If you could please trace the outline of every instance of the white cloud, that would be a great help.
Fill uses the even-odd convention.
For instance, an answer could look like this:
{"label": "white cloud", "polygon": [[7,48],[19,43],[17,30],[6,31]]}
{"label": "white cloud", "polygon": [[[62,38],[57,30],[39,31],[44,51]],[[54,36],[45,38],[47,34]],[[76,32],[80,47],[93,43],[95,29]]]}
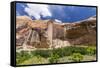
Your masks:
{"label": "white cloud", "polygon": [[55,21],[61,23],[63,21],[56,19],[55,20]]}
{"label": "white cloud", "polygon": [[27,12],[29,16],[33,16],[37,19],[40,19],[42,14],[43,17],[49,16],[52,16],[51,12],[49,10],[49,6],[47,5],[35,4],[27,4],[28,7],[25,8],[25,12]]}

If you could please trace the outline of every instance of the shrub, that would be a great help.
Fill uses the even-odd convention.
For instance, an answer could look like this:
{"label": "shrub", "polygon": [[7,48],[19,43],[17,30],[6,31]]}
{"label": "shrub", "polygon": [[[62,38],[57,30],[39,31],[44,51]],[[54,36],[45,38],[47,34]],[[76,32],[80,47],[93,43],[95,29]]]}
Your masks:
{"label": "shrub", "polygon": [[[63,52],[62,48],[57,48],[59,49],[53,49],[51,52],[51,53],[59,55],[59,57],[62,57],[63,55],[62,51]],[[51,55],[50,54],[50,56],[51,56]]]}
{"label": "shrub", "polygon": [[78,62],[82,60],[83,59],[83,55],[95,55],[96,53],[96,48],[94,47],[81,47],[69,46],[71,47],[66,47],[60,48],[49,50],[39,50],[31,51],[30,53],[26,51],[16,52],[16,63],[19,64],[35,56],[36,57],[40,59],[38,60],[42,60],[39,58],[43,57],[41,58],[45,58],[49,59],[50,64],[51,63],[57,63],[59,58],[66,56],[71,56],[71,60]]}
{"label": "shrub", "polygon": [[40,55],[42,57],[46,58],[50,56],[50,50],[34,50],[36,51],[32,51],[31,54],[34,56]]}
{"label": "shrub", "polygon": [[19,64],[28,59],[32,57],[31,56],[27,51],[21,51],[20,53],[16,52],[16,63]]}
{"label": "shrub", "polygon": [[59,55],[57,54],[51,54],[50,59],[49,57],[49,62],[52,63],[57,63],[59,58]]}
{"label": "shrub", "polygon": [[88,47],[87,50],[88,55],[94,55],[96,53],[96,49],[92,47]]}
{"label": "shrub", "polygon": [[71,47],[67,47],[55,49],[52,51],[56,53],[61,57],[65,56],[69,56],[73,54],[74,53],[81,53],[82,55],[86,55],[87,53],[87,51],[85,47],[79,47],[69,46]]}
{"label": "shrub", "polygon": [[72,49],[72,53],[79,53],[83,55],[86,55],[87,53],[86,48],[84,47],[73,47]]}
{"label": "shrub", "polygon": [[72,57],[71,55],[71,60],[73,60],[75,62],[81,62],[79,61],[83,60],[83,55],[79,53],[73,53]]}
{"label": "shrub", "polygon": [[41,63],[42,59],[40,58],[43,58],[39,55],[36,56],[38,60],[36,61],[40,63]]}

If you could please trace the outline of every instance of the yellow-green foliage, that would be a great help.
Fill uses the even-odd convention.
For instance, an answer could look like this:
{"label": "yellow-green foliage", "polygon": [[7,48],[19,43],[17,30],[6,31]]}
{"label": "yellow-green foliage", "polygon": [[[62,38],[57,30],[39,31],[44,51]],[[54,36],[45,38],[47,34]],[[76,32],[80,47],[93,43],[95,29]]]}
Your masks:
{"label": "yellow-green foliage", "polygon": [[31,64],[31,62],[35,64],[40,64],[44,62],[45,64],[45,61],[49,63],[58,63],[60,58],[68,56],[71,56],[71,60],[75,61],[76,62],[81,62],[79,61],[83,60],[83,56],[87,55],[90,56],[94,56],[96,53],[96,48],[94,47],[88,47],[90,46],[84,47],[80,47],[70,46],[68,47],[60,48],[49,50],[37,50],[29,52],[25,51],[17,52],[16,55],[16,63],[18,64],[27,63],[27,65],[29,61]]}
{"label": "yellow-green foliage", "polygon": [[73,53],[71,59],[72,60],[75,62],[81,62],[79,61],[83,60],[83,55],[79,53]]}

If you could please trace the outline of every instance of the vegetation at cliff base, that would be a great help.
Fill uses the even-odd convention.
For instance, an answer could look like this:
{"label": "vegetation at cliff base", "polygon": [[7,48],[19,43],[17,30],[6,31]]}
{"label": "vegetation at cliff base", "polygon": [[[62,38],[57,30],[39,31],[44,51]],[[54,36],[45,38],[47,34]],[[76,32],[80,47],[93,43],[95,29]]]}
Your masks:
{"label": "vegetation at cliff base", "polygon": [[[86,60],[91,61],[96,60],[96,50],[95,46],[89,47],[91,46],[83,47],[69,46],[70,47],[56,48],[58,49],[44,50],[39,50],[29,51],[31,52],[25,51],[17,52],[16,55],[16,61],[17,65],[33,64],[45,64],[48,63],[46,64],[51,63],[56,63],[71,62],[75,62],[88,61]],[[90,57],[92,58],[89,58]]]}

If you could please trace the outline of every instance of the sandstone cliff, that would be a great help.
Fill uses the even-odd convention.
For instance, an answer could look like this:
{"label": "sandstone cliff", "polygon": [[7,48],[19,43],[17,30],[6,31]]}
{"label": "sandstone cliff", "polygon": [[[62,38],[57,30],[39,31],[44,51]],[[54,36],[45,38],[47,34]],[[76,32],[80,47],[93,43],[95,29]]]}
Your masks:
{"label": "sandstone cliff", "polygon": [[[30,18],[26,16],[19,16],[17,17],[16,18],[16,45],[18,46],[22,46],[24,44],[28,45],[26,46],[31,46],[37,48],[49,48],[51,44],[52,44],[52,47],[60,47],[72,45],[89,44],[96,44],[96,16],[91,17],[85,20],[71,23],[59,23],[52,20],[33,20]],[[53,30],[52,28],[52,33],[50,32],[52,34],[51,37],[52,37],[51,39],[52,43],[50,41],[48,35],[49,37],[48,29],[50,28],[48,27],[51,23]],[[58,43],[60,44],[57,44]]]}

